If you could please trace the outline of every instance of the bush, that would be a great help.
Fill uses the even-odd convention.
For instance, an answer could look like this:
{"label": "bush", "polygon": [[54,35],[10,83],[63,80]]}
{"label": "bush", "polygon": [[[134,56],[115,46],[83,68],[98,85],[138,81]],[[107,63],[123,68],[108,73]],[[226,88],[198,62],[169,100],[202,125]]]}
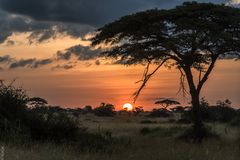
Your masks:
{"label": "bush", "polygon": [[84,128],[80,128],[78,123],[77,121],[70,118],[68,116],[66,113],[53,113],[47,114],[41,115],[43,114],[38,114],[32,111],[29,111],[29,115],[28,117],[24,119],[24,122],[29,129],[29,130],[32,140],[47,141],[52,141],[57,143],[77,140],[79,134],[83,133],[87,130]]}
{"label": "bush", "polygon": [[115,115],[115,110],[114,112],[115,108],[114,105],[110,104],[108,104],[102,103],[101,105],[93,110],[93,113],[98,116],[109,117],[110,115],[110,117]]}
{"label": "bush", "polygon": [[[233,118],[237,116],[237,111],[234,109],[230,107],[215,106],[211,106],[209,107],[201,108],[201,115],[203,120],[207,122],[214,122],[219,121],[217,122],[222,122],[226,123],[231,121]],[[191,110],[187,111],[185,111],[182,115],[182,119],[189,120],[187,121],[192,121],[193,119],[193,111]]]}
{"label": "bush", "polygon": [[17,88],[11,85],[6,85],[1,82],[0,83],[0,112],[1,116],[9,120],[11,120],[15,121],[25,116],[25,111],[27,107],[26,105],[28,98],[28,97],[23,89],[19,87],[20,88]]}

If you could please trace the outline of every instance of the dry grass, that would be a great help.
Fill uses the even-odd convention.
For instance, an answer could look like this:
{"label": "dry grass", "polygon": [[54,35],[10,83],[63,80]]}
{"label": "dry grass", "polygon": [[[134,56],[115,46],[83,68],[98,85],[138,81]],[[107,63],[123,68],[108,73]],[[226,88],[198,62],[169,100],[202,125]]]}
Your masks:
{"label": "dry grass", "polygon": [[[108,131],[112,132],[113,136],[126,138],[131,140],[131,143],[127,146],[125,145],[113,146],[117,148],[111,153],[90,153],[86,152],[82,153],[73,150],[67,146],[58,146],[51,144],[38,144],[30,145],[30,147],[22,147],[9,145],[5,145],[5,160],[124,160],[189,160],[240,160],[240,128],[233,128],[223,124],[208,124],[213,127],[213,130],[221,135],[221,139],[213,139],[206,141],[201,144],[193,144],[182,141],[175,138],[181,127],[186,127],[186,125],[179,126],[179,125],[167,123],[161,119],[148,119],[159,123],[141,124],[140,121],[147,119],[143,117],[138,117],[120,116],[108,118],[100,118],[89,115],[81,118],[80,120],[83,126],[88,127],[90,132],[99,132]],[[141,135],[140,130],[145,127],[154,128],[160,128],[155,132],[145,135]]]}

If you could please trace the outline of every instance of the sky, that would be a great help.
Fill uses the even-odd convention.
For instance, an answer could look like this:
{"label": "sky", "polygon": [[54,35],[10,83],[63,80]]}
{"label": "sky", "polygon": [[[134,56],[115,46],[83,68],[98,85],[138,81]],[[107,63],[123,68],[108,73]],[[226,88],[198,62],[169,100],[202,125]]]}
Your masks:
{"label": "sky", "polygon": [[[141,79],[144,66],[139,65],[126,67],[121,65],[112,64],[101,59],[96,58],[100,51],[91,47],[89,39],[96,29],[104,25],[125,15],[148,9],[157,8],[165,9],[172,8],[184,2],[184,0],[94,0],[43,0],[39,1],[27,0],[0,0],[0,78],[9,83],[14,79],[16,79],[15,85],[22,85],[30,96],[38,96],[47,99],[50,104],[68,107],[81,107],[85,105],[89,105],[96,106],[102,102],[111,103],[115,104],[118,110],[125,103],[132,102],[132,95],[140,85],[135,82]],[[220,99],[230,98],[235,106],[240,106],[240,86],[238,83],[240,80],[239,69],[240,71],[240,63],[232,60],[221,60],[217,64],[215,69],[209,80],[203,90],[202,95],[213,104]],[[185,104],[189,102],[189,98],[177,93],[179,86],[178,70],[163,68],[153,78],[144,90],[134,106],[140,105],[148,109],[155,108],[154,100],[161,97],[170,98],[175,98]],[[226,1],[228,0],[199,0],[199,2],[228,3],[239,5],[240,0]]]}

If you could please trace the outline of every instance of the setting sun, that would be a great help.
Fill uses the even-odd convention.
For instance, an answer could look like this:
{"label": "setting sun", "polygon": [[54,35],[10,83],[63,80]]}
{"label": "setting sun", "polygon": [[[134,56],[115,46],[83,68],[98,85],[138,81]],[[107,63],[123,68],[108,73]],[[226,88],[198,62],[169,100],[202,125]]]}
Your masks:
{"label": "setting sun", "polygon": [[133,107],[130,103],[127,103],[123,105],[123,109],[129,111],[130,111],[134,108]]}

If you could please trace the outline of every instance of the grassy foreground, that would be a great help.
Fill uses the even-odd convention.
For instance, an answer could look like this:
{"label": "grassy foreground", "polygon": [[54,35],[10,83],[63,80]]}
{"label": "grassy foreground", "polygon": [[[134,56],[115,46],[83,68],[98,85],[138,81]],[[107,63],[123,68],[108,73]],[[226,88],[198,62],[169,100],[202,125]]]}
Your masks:
{"label": "grassy foreground", "polygon": [[5,144],[5,151],[4,160],[120,160],[124,159],[128,160],[203,160],[239,160],[240,156],[240,141],[239,137],[240,133],[240,129],[231,127],[226,124],[207,124],[212,127],[213,131],[220,135],[220,139],[210,139],[205,141],[201,144],[194,144],[185,142],[176,138],[182,131],[189,126],[163,122],[162,119],[149,119],[154,121],[154,123],[139,123],[146,118],[140,117],[117,116],[110,118],[100,118],[93,116],[86,116],[79,119],[83,125],[88,127],[90,132],[103,132],[107,131],[111,132],[113,137],[121,138],[124,145],[121,144],[121,141],[111,147],[111,152],[79,152],[76,148],[74,149],[67,145],[56,145],[51,143],[35,144],[28,144],[25,146],[21,146],[9,144]]}

